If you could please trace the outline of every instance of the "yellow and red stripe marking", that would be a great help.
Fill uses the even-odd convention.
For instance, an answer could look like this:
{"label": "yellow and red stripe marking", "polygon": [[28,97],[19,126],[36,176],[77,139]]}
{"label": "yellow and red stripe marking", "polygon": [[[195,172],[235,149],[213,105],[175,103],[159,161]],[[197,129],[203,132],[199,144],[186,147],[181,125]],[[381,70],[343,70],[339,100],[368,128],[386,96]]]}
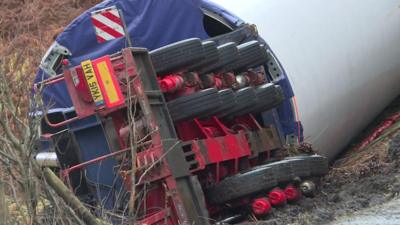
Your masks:
{"label": "yellow and red stripe marking", "polygon": [[292,99],[292,105],[294,109],[296,123],[297,123],[298,140],[300,142],[301,133],[300,120],[301,122],[300,117],[298,107],[296,96],[293,96]]}
{"label": "yellow and red stripe marking", "polygon": [[109,56],[105,56],[95,60],[92,62],[95,73],[102,93],[104,97],[107,108],[112,108],[124,104],[125,100],[124,96],[123,96],[112,66],[111,61]]}
{"label": "yellow and red stripe marking", "polygon": [[115,7],[109,7],[111,8],[103,9],[98,11],[92,12],[91,19],[95,29],[96,35],[96,37],[99,43],[118,38],[123,37],[125,34],[123,27],[122,21],[117,8]]}

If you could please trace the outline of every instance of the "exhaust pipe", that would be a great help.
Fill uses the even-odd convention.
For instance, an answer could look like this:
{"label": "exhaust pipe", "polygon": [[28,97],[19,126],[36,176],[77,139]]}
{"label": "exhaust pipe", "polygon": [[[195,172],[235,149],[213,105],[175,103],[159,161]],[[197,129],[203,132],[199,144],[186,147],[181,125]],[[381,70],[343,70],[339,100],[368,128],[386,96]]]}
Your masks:
{"label": "exhaust pipe", "polygon": [[40,152],[42,153],[38,153],[35,157],[36,160],[39,165],[39,166],[44,167],[60,167],[59,162],[57,156],[55,152]]}

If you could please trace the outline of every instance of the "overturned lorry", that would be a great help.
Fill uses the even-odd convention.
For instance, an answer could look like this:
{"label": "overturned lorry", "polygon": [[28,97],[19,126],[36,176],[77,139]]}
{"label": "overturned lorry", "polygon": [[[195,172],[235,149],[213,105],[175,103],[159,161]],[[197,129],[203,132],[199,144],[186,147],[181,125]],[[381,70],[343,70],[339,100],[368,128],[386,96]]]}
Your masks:
{"label": "overturned lorry", "polygon": [[[169,7],[175,6],[189,11],[175,17],[182,19],[199,16],[210,26],[207,34],[199,34],[198,37],[185,37],[188,35],[177,34],[168,40],[168,33],[158,49],[147,43],[146,48],[119,46],[125,42],[89,45],[84,51],[81,48],[84,42],[63,43],[69,35],[84,37],[84,33],[79,33],[91,15],[82,15],[59,37],[42,62],[42,70],[38,74],[39,79],[36,85],[43,89],[44,98],[52,106],[56,106],[45,114],[41,126],[40,151],[36,158],[46,166],[55,153],[59,166],[60,176],[82,201],[92,208],[95,215],[104,215],[116,224],[214,224],[215,223],[233,223],[245,219],[248,215],[264,216],[271,210],[271,206],[281,206],[287,202],[298,200],[302,195],[309,195],[315,185],[308,179],[326,174],[328,170],[328,159],[310,152],[307,154],[291,151],[302,143],[302,128],[300,122],[295,120],[295,109],[289,83],[271,50],[258,35],[254,26],[243,24],[231,30],[222,29],[213,16],[204,17],[203,13],[193,1],[169,1]],[[153,8],[144,13],[150,17],[158,6],[160,11],[167,3],[138,1],[135,5],[128,1],[108,1],[97,6],[92,11],[115,5],[125,12],[129,32],[144,28],[136,24],[136,27],[129,28],[130,15],[128,9],[145,8],[152,4]],[[185,30],[185,22],[180,21],[180,29]],[[197,36],[189,25],[190,36]],[[89,32],[88,36],[96,41],[96,36]],[[172,41],[178,36],[179,41]]]}

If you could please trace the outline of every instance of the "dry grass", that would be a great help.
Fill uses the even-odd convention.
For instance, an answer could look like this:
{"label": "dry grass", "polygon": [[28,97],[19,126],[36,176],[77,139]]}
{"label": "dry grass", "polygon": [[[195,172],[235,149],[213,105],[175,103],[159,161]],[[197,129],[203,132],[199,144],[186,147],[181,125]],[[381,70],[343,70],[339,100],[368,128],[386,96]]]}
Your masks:
{"label": "dry grass", "polygon": [[100,0],[67,0],[63,1],[53,0],[1,0],[0,5],[0,105],[0,119],[2,123],[0,127],[0,169],[0,224],[77,224],[82,223],[78,218],[74,218],[75,214],[52,190],[48,188],[42,178],[41,172],[32,158],[33,153],[32,145],[37,136],[36,131],[38,124],[28,117],[28,107],[32,103],[31,94],[32,83],[41,58],[56,36],[64,27],[83,11]]}
{"label": "dry grass", "polygon": [[[0,3],[0,48],[2,64],[6,67],[6,71],[10,76],[17,72],[32,79],[43,54],[54,39],[55,36],[62,31],[64,27],[85,10],[101,0],[67,0],[63,1],[53,0],[2,0]],[[24,67],[16,68],[14,66],[24,64]],[[13,61],[13,65],[8,68],[10,61]]]}
{"label": "dry grass", "polygon": [[384,133],[368,146],[362,149],[355,148],[348,150],[344,156],[339,159],[334,163],[329,175],[327,179],[340,177],[345,180],[350,179],[360,178],[365,176],[369,176],[376,173],[380,173],[384,171],[394,160],[390,154],[389,149],[389,144],[392,138],[393,137],[400,134],[400,121],[393,125],[387,130]]}

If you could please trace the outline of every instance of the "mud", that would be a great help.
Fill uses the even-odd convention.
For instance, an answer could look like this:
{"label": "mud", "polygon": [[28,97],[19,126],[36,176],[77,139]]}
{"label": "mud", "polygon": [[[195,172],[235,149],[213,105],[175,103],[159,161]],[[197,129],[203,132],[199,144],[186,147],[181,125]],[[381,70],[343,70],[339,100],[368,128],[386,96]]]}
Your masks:
{"label": "mud", "polygon": [[[379,151],[385,154],[384,160],[374,157],[367,159],[368,163],[355,170],[347,170],[347,164],[335,165],[329,175],[319,180],[319,188],[313,198],[308,198],[304,197],[299,201],[280,208],[274,208],[270,214],[262,218],[253,219],[254,222],[249,222],[244,224],[261,224],[265,225],[286,224],[298,225],[309,224],[349,224],[353,225],[358,224],[400,224],[400,216],[395,217],[400,213],[400,201],[397,196],[400,190],[400,133],[398,132],[392,139],[381,144],[387,148],[377,146],[369,151]],[[356,152],[357,157],[354,162],[365,156]],[[377,220],[380,214],[376,214],[377,210],[381,212],[381,219]],[[360,211],[359,215],[352,215]],[[394,210],[382,210],[386,208]]]}
{"label": "mud", "polygon": [[400,199],[398,198],[387,203],[356,212],[354,215],[347,216],[339,219],[330,225],[374,225],[378,224],[391,225],[400,225]]}

